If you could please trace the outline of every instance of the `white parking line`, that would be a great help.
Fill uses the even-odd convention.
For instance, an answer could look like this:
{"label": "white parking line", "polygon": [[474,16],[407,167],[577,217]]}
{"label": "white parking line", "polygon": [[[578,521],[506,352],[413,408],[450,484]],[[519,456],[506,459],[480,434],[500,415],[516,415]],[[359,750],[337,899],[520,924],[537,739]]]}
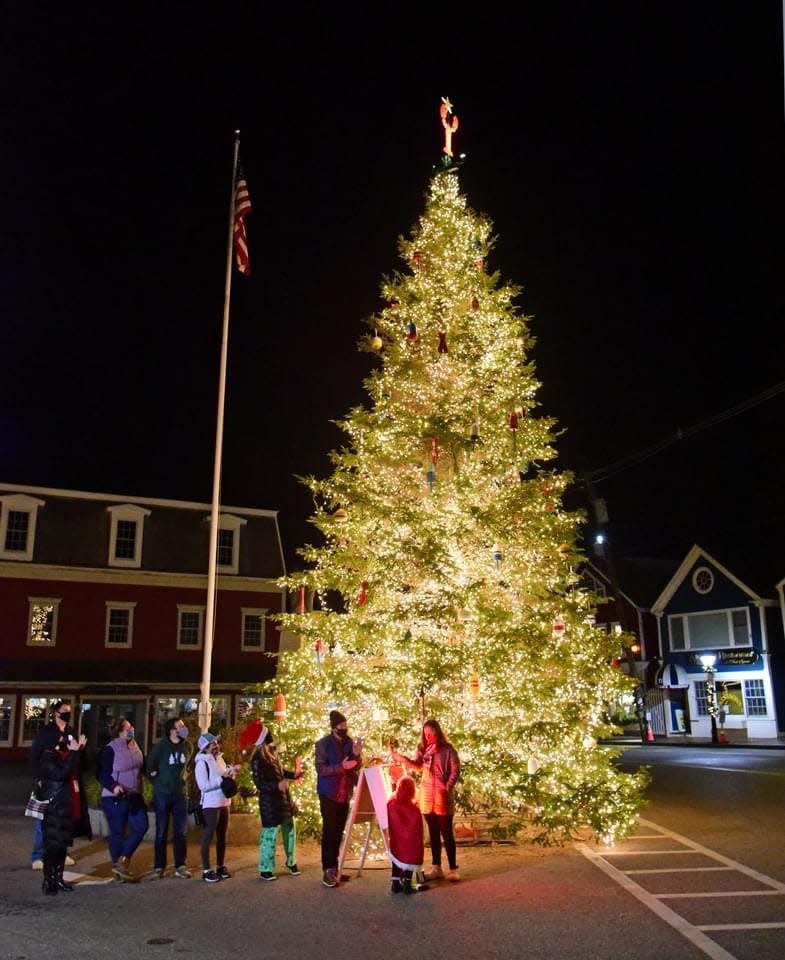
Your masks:
{"label": "white parking line", "polygon": [[576,846],[588,859],[663,920],[675,929],[713,960],[739,960],[735,956],[724,949],[697,927],[691,924],[636,883],[622,872],[603,859],[603,854],[592,851],[582,842]]}
{"label": "white parking line", "polygon": [[744,865],[721,854],[715,852],[679,834],[669,830],[652,822],[641,819],[639,822],[650,828],[660,829],[666,836],[690,847],[693,851],[701,853],[708,857],[744,874],[778,891],[785,892],[785,884]]}
{"label": "white parking line", "polygon": [[[712,931],[767,930],[785,929],[785,922],[693,924],[661,901],[666,900],[688,900],[724,897],[779,896],[785,894],[785,883],[778,881],[653,822],[640,818],[638,824],[660,833],[631,837],[620,844],[634,844],[641,839],[668,839],[680,844],[682,848],[648,851],[618,847],[612,850],[592,849],[585,843],[576,844],[577,849],[600,869],[713,960],[738,960],[706,934]],[[632,879],[632,875],[651,874],[727,872],[732,871],[753,879],[769,889],[685,893],[681,892],[652,894]],[[672,856],[688,853],[701,855],[721,865],[697,867],[676,867],[621,870],[610,862],[611,858],[621,856]]]}
{"label": "white parking line", "polygon": [[638,874],[653,874],[676,873],[701,872],[725,872],[734,870],[734,868],[729,866],[707,866],[703,867],[684,867],[636,869],[624,870],[625,874],[629,875]]}
{"label": "white parking line", "polygon": [[654,894],[660,899],[682,899],[709,898],[749,896],[783,896],[783,892],[776,890],[759,890],[714,891],[705,892],[677,893],[668,893]]}

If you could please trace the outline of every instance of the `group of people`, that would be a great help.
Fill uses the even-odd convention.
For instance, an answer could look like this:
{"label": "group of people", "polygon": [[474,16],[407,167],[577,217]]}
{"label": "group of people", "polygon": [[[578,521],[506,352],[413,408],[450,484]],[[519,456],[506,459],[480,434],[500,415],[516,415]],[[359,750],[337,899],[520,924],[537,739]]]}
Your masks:
{"label": "group of people", "polygon": [[[114,880],[133,883],[130,861],[150,826],[142,785],[143,773],[152,783],[156,822],[153,876],[166,876],[169,827],[171,822],[175,879],[192,878],[187,865],[188,779],[191,770],[199,793],[203,827],[201,846],[202,880],[212,884],[232,877],[224,862],[232,787],[241,765],[227,763],[221,753],[219,738],[209,732],[199,736],[194,757],[187,724],[179,717],[167,720],[163,736],[145,758],[136,740],[133,724],[123,717],[112,726],[112,737],[97,757],[97,777],[101,786],[101,805],[109,827],[108,843]],[[460,758],[435,719],[426,720],[414,756],[406,757],[390,744],[391,757],[403,770],[421,773],[418,805],[414,780],[403,772],[387,805],[389,853],[392,865],[392,893],[410,893],[428,888],[424,881],[459,880],[454,832],[455,788],[460,772]],[[42,890],[47,896],[74,889],[64,878],[64,867],[72,862],[66,853],[76,836],[92,838],[83,781],[86,765],[85,736],[77,736],[71,724],[71,707],[61,700],[52,705],[51,722],[41,729],[30,753],[36,799],[47,802],[42,822],[37,821],[31,860],[34,868],[43,868]],[[317,787],[322,823],[321,843],[322,885],[333,889],[350,878],[339,870],[340,847],[362,759],[362,744],[349,736],[347,718],[335,709],[329,714],[330,732],[315,744]],[[296,852],[296,804],[289,787],[303,779],[302,759],[295,756],[293,769],[283,768],[272,732],[260,721],[250,760],[251,774],[257,790],[261,823],[259,843],[259,878],[264,881],[276,881],[276,840],[281,833],[288,874],[299,877]],[[432,862],[430,870],[423,874],[423,817],[428,827]],[[447,857],[447,873],[442,868],[442,849]],[[215,868],[210,864],[215,840]]]}
{"label": "group of people", "polygon": [[[405,769],[421,773],[419,804],[415,803],[416,788],[413,778],[405,775],[399,778],[387,804],[389,853],[392,864],[392,893],[411,893],[427,889],[427,883],[413,884],[413,876],[422,872],[423,858],[423,816],[428,827],[432,861],[431,869],[423,875],[426,882],[446,878],[454,883],[460,879],[453,825],[455,809],[455,787],[460,774],[460,759],[436,720],[430,718],[424,724],[414,757],[403,756],[392,741],[389,746],[393,760]],[[336,887],[350,878],[339,871],[339,850],[362,754],[349,735],[346,717],[335,709],[330,714],[331,733],[316,743],[317,789],[322,817],[321,851],[323,875],[322,883],[327,887]],[[447,856],[448,871],[445,875],[442,865],[442,848]]]}
{"label": "group of people", "polygon": [[[130,861],[149,828],[149,816],[142,785],[143,773],[149,778],[153,789],[153,808],[156,820],[153,876],[163,878],[166,871],[169,827],[171,822],[175,879],[189,879],[192,875],[187,866],[187,830],[188,826],[187,781],[193,758],[187,725],[180,717],[167,720],[163,735],[145,759],[130,721],[122,717],[111,727],[111,739],[97,756],[96,773],[101,789],[100,803],[108,825],[108,844],[114,880],[133,883],[137,878],[130,870]],[[77,737],[71,723],[71,706],[59,700],[52,705],[50,722],[42,727],[31,748],[30,761],[35,797],[46,804],[42,820],[36,822],[31,859],[32,868],[43,870],[42,892],[48,895],[72,891],[74,886],[64,879],[64,867],[75,862],[66,854],[75,837],[92,837],[84,787],[86,764],[86,737]],[[213,881],[231,877],[224,863],[229,801],[221,787],[224,778],[235,779],[239,765],[227,765],[220,754],[218,738],[208,733],[198,738],[198,754],[193,760],[195,780],[200,791],[205,823],[201,847],[204,880]],[[210,849],[215,835],[217,862],[215,871],[210,867]]]}

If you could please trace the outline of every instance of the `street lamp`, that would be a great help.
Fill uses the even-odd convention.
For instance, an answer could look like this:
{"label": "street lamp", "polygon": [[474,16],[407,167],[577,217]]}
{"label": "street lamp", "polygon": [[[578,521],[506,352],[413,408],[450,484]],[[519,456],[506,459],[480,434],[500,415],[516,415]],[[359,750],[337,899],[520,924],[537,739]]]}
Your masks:
{"label": "street lamp", "polygon": [[702,654],[699,658],[707,676],[706,692],[707,708],[710,716],[711,726],[711,741],[714,745],[719,743],[717,724],[717,716],[718,712],[716,695],[715,674],[715,670],[717,658],[715,654]]}

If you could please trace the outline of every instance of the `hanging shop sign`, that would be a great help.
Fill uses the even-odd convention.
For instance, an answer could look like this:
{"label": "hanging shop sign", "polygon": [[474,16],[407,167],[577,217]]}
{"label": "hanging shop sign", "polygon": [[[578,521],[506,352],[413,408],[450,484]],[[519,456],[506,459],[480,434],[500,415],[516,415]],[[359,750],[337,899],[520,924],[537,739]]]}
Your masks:
{"label": "hanging shop sign", "polygon": [[[752,648],[736,648],[732,649],[722,649],[716,651],[716,666],[748,666],[757,663],[760,659],[760,655],[758,651]],[[689,660],[690,664],[701,667],[702,666],[700,657],[708,651],[702,651],[701,653],[695,652],[691,653]]]}

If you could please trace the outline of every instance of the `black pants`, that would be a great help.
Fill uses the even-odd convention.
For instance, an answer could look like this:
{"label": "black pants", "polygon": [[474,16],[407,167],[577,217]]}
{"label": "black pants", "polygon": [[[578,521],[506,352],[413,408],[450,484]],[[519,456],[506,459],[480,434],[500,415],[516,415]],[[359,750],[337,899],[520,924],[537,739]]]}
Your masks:
{"label": "black pants", "polygon": [[341,841],[348,814],[349,806],[348,802],[341,803],[320,794],[319,798],[322,821],[321,854],[323,871],[337,867]]}
{"label": "black pants", "polygon": [[229,808],[225,806],[217,808],[203,808],[205,822],[201,845],[202,868],[206,871],[210,869],[210,847],[214,833],[216,837],[216,864],[218,868],[224,865],[229,814]]}
{"label": "black pants", "polygon": [[424,815],[428,826],[433,865],[441,865],[442,838],[450,869],[457,869],[456,852],[456,844],[453,829],[453,815],[440,815],[432,813]]}

